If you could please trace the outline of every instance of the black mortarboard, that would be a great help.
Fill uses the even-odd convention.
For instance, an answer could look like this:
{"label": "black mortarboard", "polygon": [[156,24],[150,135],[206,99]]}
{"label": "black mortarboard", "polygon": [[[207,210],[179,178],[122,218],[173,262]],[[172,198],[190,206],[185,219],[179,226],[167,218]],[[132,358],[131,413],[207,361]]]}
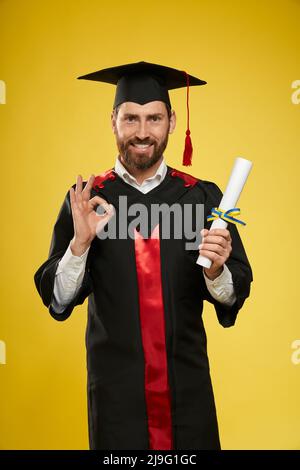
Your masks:
{"label": "black mortarboard", "polygon": [[84,79],[104,82],[117,85],[115,98],[113,108],[125,102],[130,101],[138,103],[142,105],[151,101],[162,101],[171,106],[168,90],[187,86],[187,126],[183,165],[191,165],[192,149],[189,126],[189,105],[188,101],[189,95],[189,86],[193,86],[206,84],[206,82],[190,75],[183,71],[168,67],[141,61],[143,62],[132,63],[104,69],[85,75],[78,77],[78,79]]}

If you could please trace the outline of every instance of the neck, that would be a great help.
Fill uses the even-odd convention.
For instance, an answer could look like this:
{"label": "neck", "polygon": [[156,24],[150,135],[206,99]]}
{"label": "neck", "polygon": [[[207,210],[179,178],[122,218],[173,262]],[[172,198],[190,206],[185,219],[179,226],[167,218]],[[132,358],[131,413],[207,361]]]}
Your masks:
{"label": "neck", "polygon": [[146,179],[151,177],[154,176],[157,170],[162,162],[163,158],[163,155],[159,160],[159,161],[149,168],[144,169],[130,168],[128,166],[123,160],[124,159],[120,156],[118,157],[120,161],[129,173],[136,178],[137,182],[140,184]]}

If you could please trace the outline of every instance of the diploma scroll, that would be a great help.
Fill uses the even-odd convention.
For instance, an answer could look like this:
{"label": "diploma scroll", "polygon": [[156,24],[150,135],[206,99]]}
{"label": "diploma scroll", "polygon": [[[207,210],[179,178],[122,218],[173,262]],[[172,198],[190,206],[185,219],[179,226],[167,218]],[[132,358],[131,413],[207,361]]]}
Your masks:
{"label": "diploma scroll", "polygon": [[[219,205],[219,209],[226,211],[230,209],[235,208],[248,176],[252,167],[252,162],[241,157],[237,157],[232,170],[231,175],[221,201]],[[221,218],[217,218],[211,225],[210,229],[221,228],[227,228],[228,222]],[[201,255],[200,254],[196,262],[197,264],[207,268],[211,268],[212,261],[209,259]]]}

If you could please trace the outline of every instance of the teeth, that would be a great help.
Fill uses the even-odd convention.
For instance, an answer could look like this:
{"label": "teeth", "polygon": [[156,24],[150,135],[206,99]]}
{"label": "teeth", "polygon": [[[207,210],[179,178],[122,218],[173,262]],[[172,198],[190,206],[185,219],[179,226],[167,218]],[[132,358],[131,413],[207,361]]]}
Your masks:
{"label": "teeth", "polygon": [[143,149],[144,148],[146,148],[150,146],[150,144],[145,145],[143,144],[134,144],[135,147]]}

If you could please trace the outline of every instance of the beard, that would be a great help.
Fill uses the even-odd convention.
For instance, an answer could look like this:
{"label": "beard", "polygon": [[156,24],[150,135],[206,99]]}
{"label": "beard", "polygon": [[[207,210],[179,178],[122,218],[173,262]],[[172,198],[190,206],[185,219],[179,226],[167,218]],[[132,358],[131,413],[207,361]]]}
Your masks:
{"label": "beard", "polygon": [[[161,142],[154,141],[153,139],[149,139],[141,140],[136,138],[126,141],[119,139],[119,135],[116,135],[116,140],[119,153],[124,163],[129,169],[133,169],[144,170],[150,168],[159,161],[163,154],[167,146],[168,141],[169,129]],[[153,145],[150,156],[147,152],[144,153],[135,151],[131,144],[148,144]]]}

